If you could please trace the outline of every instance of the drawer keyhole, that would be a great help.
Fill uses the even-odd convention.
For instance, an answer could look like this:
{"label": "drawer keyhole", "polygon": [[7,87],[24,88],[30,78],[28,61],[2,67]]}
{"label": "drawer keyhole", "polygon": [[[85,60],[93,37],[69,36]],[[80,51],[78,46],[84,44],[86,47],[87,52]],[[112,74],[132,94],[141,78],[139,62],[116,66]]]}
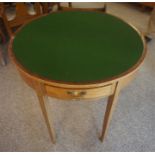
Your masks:
{"label": "drawer keyhole", "polygon": [[85,95],[87,93],[84,91],[67,91],[67,95],[68,94],[74,97],[81,97]]}

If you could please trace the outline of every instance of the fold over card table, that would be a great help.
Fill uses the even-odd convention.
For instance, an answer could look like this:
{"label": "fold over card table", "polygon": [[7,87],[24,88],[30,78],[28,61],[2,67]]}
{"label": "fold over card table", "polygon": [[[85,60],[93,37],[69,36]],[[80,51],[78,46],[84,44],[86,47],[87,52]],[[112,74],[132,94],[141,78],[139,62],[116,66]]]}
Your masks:
{"label": "fold over card table", "polygon": [[45,103],[45,97],[48,96],[64,99],[91,99],[103,97],[109,97],[103,122],[103,126],[100,138],[102,141],[106,135],[114,107],[115,107],[120,90],[132,80],[139,67],[145,58],[146,50],[144,39],[142,35],[134,27],[120,19],[110,14],[87,11],[61,11],[38,18],[24,25],[11,39],[9,48],[11,57],[24,81],[35,90],[38,97],[41,108],[52,142],[55,143],[56,139],[52,123],[48,118],[47,108],[46,110],[47,103]]}

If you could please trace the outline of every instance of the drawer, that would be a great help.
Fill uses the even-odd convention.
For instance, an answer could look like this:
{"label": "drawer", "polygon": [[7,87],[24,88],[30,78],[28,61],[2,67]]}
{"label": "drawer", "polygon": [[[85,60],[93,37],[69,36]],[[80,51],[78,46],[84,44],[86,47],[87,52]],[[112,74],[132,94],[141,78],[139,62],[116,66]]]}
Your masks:
{"label": "drawer", "polygon": [[112,94],[113,94],[114,88],[114,84],[111,84],[107,85],[101,87],[84,89],[71,89],[70,87],[70,89],[55,87],[47,85],[45,85],[45,90],[46,88],[47,95],[58,98],[65,99],[89,99],[101,97],[108,96]]}

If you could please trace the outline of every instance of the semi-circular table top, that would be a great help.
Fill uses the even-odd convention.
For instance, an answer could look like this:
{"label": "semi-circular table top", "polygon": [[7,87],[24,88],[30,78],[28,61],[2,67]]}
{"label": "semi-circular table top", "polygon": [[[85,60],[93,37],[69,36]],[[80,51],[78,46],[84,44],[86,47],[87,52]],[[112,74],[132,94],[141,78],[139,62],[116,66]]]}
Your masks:
{"label": "semi-circular table top", "polygon": [[139,63],[144,54],[144,41],[138,32],[128,24],[122,20],[112,15],[98,12],[74,11],[69,11],[65,12],[57,12],[37,19],[25,25],[16,35],[13,42],[13,54],[17,62],[26,70],[33,75],[53,81],[79,83],[91,83],[121,76],[127,73]]}

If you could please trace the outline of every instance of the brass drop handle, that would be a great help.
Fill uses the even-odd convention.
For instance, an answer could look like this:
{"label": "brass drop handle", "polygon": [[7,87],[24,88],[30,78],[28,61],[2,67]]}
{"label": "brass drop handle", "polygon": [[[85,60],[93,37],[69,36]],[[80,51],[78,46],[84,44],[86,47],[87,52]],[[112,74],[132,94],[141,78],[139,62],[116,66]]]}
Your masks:
{"label": "brass drop handle", "polygon": [[67,91],[67,94],[71,95],[73,97],[81,97],[85,95],[87,93],[84,91]]}

